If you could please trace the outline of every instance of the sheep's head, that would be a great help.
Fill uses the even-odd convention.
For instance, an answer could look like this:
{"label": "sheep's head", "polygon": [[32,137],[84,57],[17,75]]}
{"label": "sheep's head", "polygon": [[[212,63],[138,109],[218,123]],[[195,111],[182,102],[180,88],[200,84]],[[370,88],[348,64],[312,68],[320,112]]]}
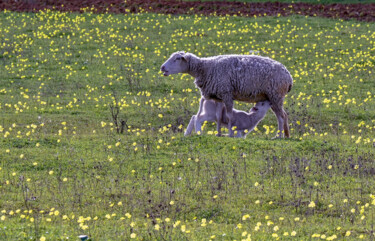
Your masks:
{"label": "sheep's head", "polygon": [[168,60],[161,66],[161,71],[163,72],[164,76],[167,76],[171,74],[184,73],[186,73],[188,70],[188,56],[185,52],[181,51],[180,52],[176,52],[172,54]]}
{"label": "sheep's head", "polygon": [[255,106],[251,108],[250,113],[258,113],[262,115],[265,115],[268,110],[271,106],[271,103],[268,101],[259,101],[261,102],[257,102]]}

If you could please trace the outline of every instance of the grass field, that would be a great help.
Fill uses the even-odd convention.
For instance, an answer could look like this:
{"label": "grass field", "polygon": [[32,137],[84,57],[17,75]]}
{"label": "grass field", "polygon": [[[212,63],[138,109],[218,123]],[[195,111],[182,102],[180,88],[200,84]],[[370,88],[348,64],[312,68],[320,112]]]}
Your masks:
{"label": "grass field", "polygon": [[[32,13],[0,12],[0,213],[0,240],[78,240],[78,235],[86,234],[93,240],[341,240],[374,240],[375,170],[374,156],[375,104],[374,81],[375,47],[374,23],[333,20],[298,16],[253,18],[156,15],[147,13],[123,15],[62,13],[50,11]],[[162,76],[159,67],[176,50],[190,51],[200,56],[253,53],[271,57],[283,63],[291,73],[296,83],[284,102],[289,116],[292,139],[271,140],[276,134],[277,120],[271,112],[246,139],[216,137],[214,124],[207,123],[202,134],[184,138],[183,133],[192,115],[197,112],[200,95],[189,75]],[[236,102],[236,109],[248,110],[252,105]]]}

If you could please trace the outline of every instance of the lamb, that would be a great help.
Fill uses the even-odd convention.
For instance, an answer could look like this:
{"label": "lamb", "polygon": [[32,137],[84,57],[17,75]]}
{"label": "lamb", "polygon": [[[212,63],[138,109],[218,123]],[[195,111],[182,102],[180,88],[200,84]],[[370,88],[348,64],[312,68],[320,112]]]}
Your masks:
{"label": "lamb", "polygon": [[[236,100],[250,103],[268,100],[271,104],[271,108],[278,120],[278,133],[276,137],[281,138],[284,136],[289,137],[289,132],[288,117],[283,107],[285,95],[291,90],[293,84],[293,80],[291,75],[284,65],[270,58],[254,55],[223,55],[201,58],[191,53],[187,53],[180,51],[172,54],[168,60],[160,67],[165,76],[180,73],[187,73],[194,77],[196,86],[200,89],[202,96],[207,100],[211,99],[219,102],[223,102],[227,110],[226,114],[228,119],[229,136],[233,136],[233,101]],[[221,124],[219,119],[218,126]]]}
{"label": "lamb", "polygon": [[[201,131],[201,126],[204,121],[213,121],[217,122],[221,118],[221,123],[226,127],[228,123],[228,119],[226,117],[226,110],[222,102],[217,102],[213,100],[206,100],[202,97],[200,101],[200,106],[197,114],[192,117],[187,128],[184,135],[186,136],[190,135],[194,127],[196,132]],[[233,126],[236,127],[237,133],[237,137],[246,137],[247,133],[251,132],[256,126],[264,117],[271,106],[269,101],[263,101],[256,103],[255,107],[252,107],[249,113],[244,112],[239,110],[233,109]],[[218,135],[222,134],[221,133],[221,129],[219,128],[217,129]]]}

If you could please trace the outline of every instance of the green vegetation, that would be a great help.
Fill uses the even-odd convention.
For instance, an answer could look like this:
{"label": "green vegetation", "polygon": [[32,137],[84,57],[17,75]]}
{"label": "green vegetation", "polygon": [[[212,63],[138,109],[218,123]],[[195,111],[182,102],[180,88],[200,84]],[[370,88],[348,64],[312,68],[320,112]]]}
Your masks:
{"label": "green vegetation", "polygon": [[[322,239],[373,240],[375,167],[374,159],[375,105],[374,81],[375,47],[374,24],[297,16],[254,18],[203,16],[175,16],[143,13],[126,15],[62,13],[47,11],[35,14],[7,12],[0,12],[0,219],[0,238],[5,240],[77,240],[79,234],[87,234],[93,240],[299,240]],[[285,100],[291,127],[291,139],[271,140],[276,134],[277,121],[271,112],[246,139],[215,137],[215,126],[208,122],[203,134],[184,137],[183,133],[192,115],[197,112],[200,95],[189,75],[162,76],[159,67],[176,50],[190,51],[200,56],[224,54],[247,54],[251,51],[277,59],[290,70],[295,82],[292,90]],[[252,105],[236,102],[236,108],[248,110]]]}

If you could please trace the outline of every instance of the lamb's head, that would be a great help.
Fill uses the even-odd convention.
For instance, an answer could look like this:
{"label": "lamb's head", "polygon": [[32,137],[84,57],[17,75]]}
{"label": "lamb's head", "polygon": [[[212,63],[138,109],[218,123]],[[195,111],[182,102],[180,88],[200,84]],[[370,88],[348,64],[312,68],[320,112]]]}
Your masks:
{"label": "lamb's head", "polygon": [[164,76],[167,76],[171,74],[184,73],[188,71],[189,66],[188,62],[189,58],[189,54],[186,53],[182,51],[180,51],[172,54],[168,60],[161,66],[161,71],[163,72]]}
{"label": "lamb's head", "polygon": [[251,108],[250,113],[251,114],[257,114],[261,116],[264,116],[267,112],[270,107],[271,107],[271,103],[268,101],[259,101],[261,102],[257,102],[255,106]]}

